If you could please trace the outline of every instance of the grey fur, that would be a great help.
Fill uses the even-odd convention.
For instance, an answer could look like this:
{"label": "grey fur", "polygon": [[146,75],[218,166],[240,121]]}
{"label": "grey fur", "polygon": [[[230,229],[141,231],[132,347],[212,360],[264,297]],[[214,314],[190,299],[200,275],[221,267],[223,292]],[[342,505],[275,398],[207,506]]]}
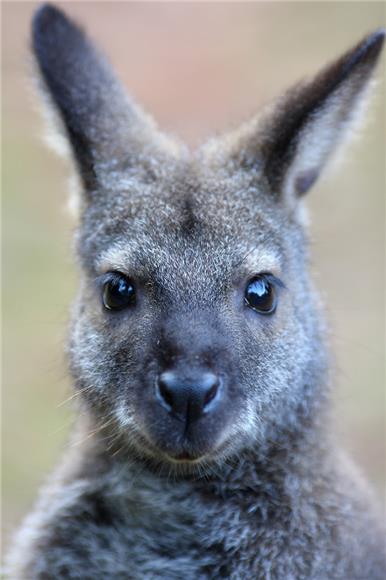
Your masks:
{"label": "grey fur", "polygon": [[[385,579],[384,535],[370,491],[342,451],[330,439],[328,418],[329,378],[323,326],[307,268],[307,238],[302,221],[302,194],[310,187],[349,125],[364,94],[383,43],[383,31],[374,33],[310,81],[291,89],[274,107],[230,136],[211,141],[193,154],[159,134],[147,117],[126,96],[106,63],[80,30],[57,9],[48,5],[36,12],[32,44],[45,86],[64,124],[85,189],[76,244],[82,272],[79,295],[73,309],[69,356],[79,407],[73,446],[42,493],[34,511],[23,524],[7,562],[9,577],[16,580],[80,579],[192,579]],[[158,371],[171,363],[185,369],[209,367],[224,378],[224,393],[219,406],[186,430],[156,402],[153,384]],[[283,281],[276,313],[264,316],[246,308],[243,298],[246,282],[257,273],[269,271]],[[119,270],[135,281],[139,298],[136,307],[113,314],[103,309],[100,296],[105,271]],[[197,458],[195,462],[176,459],[182,450]]]}

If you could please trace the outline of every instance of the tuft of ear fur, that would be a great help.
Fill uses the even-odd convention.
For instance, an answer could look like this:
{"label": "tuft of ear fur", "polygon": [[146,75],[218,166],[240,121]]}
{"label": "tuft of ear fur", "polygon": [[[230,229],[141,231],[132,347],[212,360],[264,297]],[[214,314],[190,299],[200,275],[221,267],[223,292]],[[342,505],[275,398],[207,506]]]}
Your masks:
{"label": "tuft of ear fur", "polygon": [[[238,167],[257,172],[265,177],[273,197],[291,202],[308,191],[314,183],[334,150],[350,131],[362,109],[367,95],[371,77],[384,43],[385,30],[378,30],[367,37],[309,81],[300,83],[289,90],[261,116],[241,127],[239,131],[222,139],[225,157]],[[212,144],[208,149],[213,151],[217,148]]]}
{"label": "tuft of ear fur", "polygon": [[98,51],[79,26],[54,5],[46,4],[37,10],[34,16],[32,30],[32,46],[45,88],[64,125],[82,179],[87,191],[91,191],[98,182],[99,174],[111,168],[116,170],[139,166],[145,158],[151,158],[156,149],[174,153],[164,137],[158,133],[151,119],[136,105],[128,97],[104,56]]}

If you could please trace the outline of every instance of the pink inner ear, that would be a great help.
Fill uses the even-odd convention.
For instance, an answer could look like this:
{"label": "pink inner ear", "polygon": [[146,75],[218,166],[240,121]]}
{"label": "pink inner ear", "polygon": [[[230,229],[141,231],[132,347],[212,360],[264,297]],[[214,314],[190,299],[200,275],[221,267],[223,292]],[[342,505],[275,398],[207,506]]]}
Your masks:
{"label": "pink inner ear", "polygon": [[297,196],[301,196],[307,192],[312,186],[315,182],[318,176],[318,170],[315,168],[313,168],[300,173],[295,180],[294,191]]}

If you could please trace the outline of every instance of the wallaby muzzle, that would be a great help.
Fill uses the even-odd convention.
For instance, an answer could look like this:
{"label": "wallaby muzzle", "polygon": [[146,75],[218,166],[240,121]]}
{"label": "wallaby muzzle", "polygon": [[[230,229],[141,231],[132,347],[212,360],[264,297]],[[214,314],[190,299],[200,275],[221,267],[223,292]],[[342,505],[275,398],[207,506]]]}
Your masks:
{"label": "wallaby muzzle", "polygon": [[[198,310],[188,313],[179,311],[165,320],[154,350],[154,357],[157,359],[155,377],[147,379],[154,384],[154,398],[158,404],[151,409],[152,417],[149,422],[161,424],[167,420],[170,421],[170,442],[175,431],[178,435],[178,444],[176,449],[168,451],[175,457],[189,457],[185,450],[189,448],[195,456],[215,447],[214,426],[217,421],[216,436],[221,429],[224,407],[229,404],[228,387],[232,376],[234,364],[231,346],[226,339],[225,325],[220,321],[219,316],[207,311]],[[197,440],[199,431],[199,445]]]}

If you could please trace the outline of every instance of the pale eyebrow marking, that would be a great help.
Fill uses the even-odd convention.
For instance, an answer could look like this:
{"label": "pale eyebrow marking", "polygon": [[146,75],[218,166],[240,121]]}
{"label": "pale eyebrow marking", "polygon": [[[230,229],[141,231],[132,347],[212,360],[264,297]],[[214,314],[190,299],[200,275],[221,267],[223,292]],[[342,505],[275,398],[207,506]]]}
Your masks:
{"label": "pale eyebrow marking", "polygon": [[255,247],[251,249],[239,263],[238,266],[245,265],[248,269],[256,271],[278,273],[281,269],[281,262],[279,254],[276,252],[262,248]]}
{"label": "pale eyebrow marking", "polygon": [[133,254],[134,244],[129,247],[118,242],[103,252],[97,260],[96,265],[97,272],[101,274],[111,271],[119,271],[123,273],[128,273],[128,265]]}
{"label": "pale eyebrow marking", "polygon": [[[129,274],[129,264],[132,262],[133,254],[137,247],[135,243],[129,245],[118,242],[102,253],[96,262],[96,269],[99,274],[103,274],[109,271],[119,271],[125,274]],[[245,256],[232,267],[236,268],[242,265],[252,272],[270,272],[277,275],[281,269],[281,262],[279,253],[265,248],[253,247],[245,254]]]}

